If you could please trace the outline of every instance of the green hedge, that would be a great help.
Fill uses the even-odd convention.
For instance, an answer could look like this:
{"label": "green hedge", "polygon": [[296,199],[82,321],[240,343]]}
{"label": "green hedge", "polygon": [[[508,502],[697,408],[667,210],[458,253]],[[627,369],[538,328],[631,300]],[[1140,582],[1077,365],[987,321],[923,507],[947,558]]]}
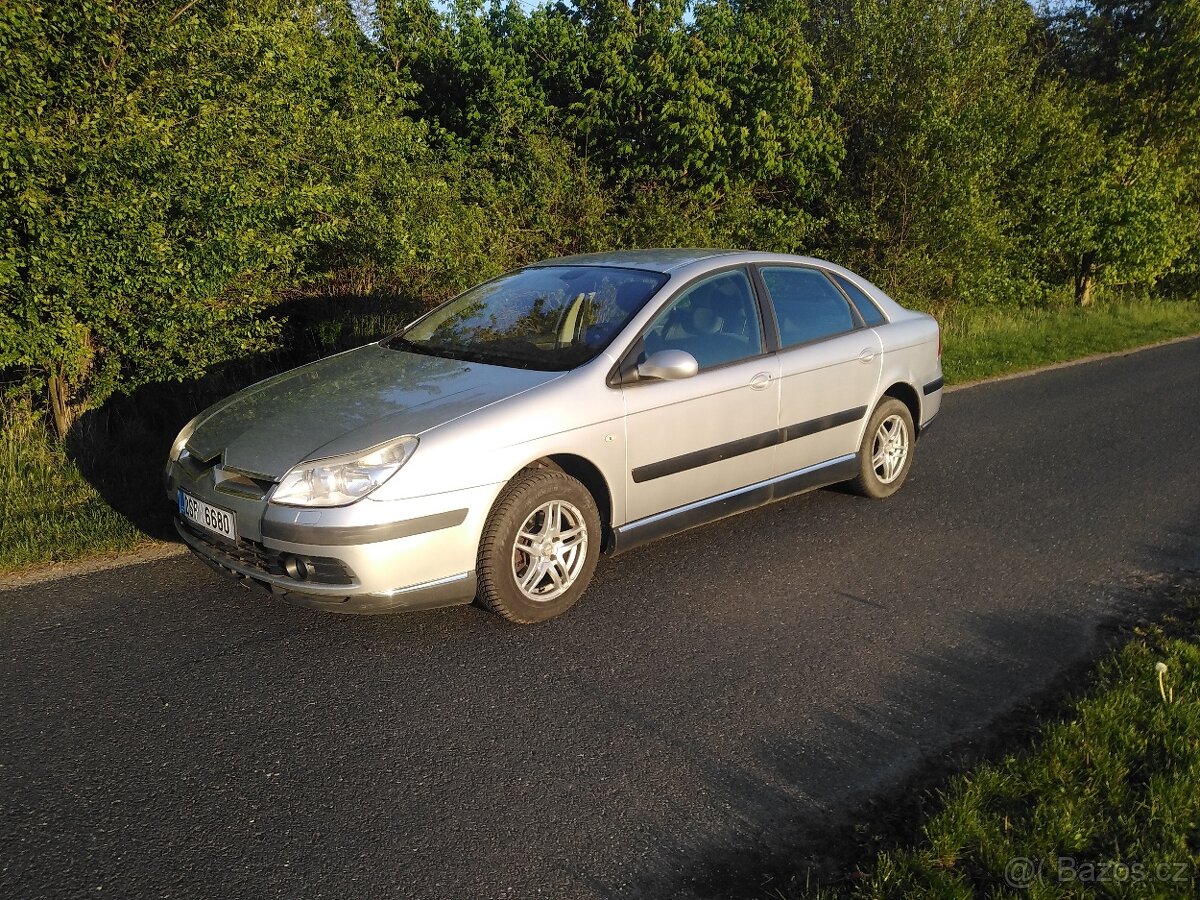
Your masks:
{"label": "green hedge", "polygon": [[338,0],[179,0],[131,4],[113,0],[11,1],[0,8],[0,373],[10,392],[43,397],[63,432],[80,412],[143,385],[190,378],[279,344],[286,298],[368,293],[428,304],[499,270],[552,254],[634,245],[732,245],[818,253],[860,269],[910,304],[941,311],[1000,303],[1039,305],[1090,300],[1094,288],[1196,275],[1200,0],[1057,6],[1054,17],[1039,17],[1023,0],[793,2],[789,0],[576,0],[540,6],[389,0],[367,5]]}

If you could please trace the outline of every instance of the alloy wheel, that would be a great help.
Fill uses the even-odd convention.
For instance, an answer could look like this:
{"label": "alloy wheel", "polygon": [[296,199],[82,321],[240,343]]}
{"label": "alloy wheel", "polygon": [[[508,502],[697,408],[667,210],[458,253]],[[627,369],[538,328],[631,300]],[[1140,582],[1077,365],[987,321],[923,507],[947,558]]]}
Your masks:
{"label": "alloy wheel", "polygon": [[518,531],[514,544],[512,560],[513,574],[518,588],[526,598],[538,602],[553,600],[569,590],[580,574],[587,556],[588,533],[583,514],[571,502],[552,500],[538,506],[526,519]]}
{"label": "alloy wheel", "polygon": [[880,423],[873,440],[871,464],[876,476],[882,484],[890,484],[903,472],[909,451],[910,441],[908,430],[902,418],[898,415],[890,415]]}

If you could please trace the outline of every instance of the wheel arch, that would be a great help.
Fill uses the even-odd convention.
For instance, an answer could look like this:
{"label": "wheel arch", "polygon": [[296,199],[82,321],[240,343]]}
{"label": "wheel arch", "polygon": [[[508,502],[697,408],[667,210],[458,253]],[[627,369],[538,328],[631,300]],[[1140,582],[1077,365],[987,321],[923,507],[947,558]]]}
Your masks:
{"label": "wheel arch", "polygon": [[558,469],[581,483],[593,497],[598,509],[604,534],[602,549],[607,550],[611,548],[612,542],[613,498],[611,488],[606,478],[598,466],[586,457],[570,453],[554,453],[539,458],[522,467],[521,472],[528,469],[547,468]]}
{"label": "wheel arch", "polygon": [[919,436],[921,429],[921,401],[919,392],[911,384],[901,381],[897,381],[887,388],[880,397],[880,402],[886,397],[894,398],[905,404],[912,417],[915,434]]}

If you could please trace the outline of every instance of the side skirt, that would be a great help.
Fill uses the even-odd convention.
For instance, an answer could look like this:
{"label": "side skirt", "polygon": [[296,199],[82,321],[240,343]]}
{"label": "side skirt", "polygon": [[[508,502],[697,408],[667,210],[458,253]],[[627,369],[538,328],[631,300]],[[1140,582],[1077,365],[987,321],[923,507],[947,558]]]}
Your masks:
{"label": "side skirt", "polygon": [[858,473],[858,453],[836,458],[823,463],[730,491],[630,522],[613,530],[612,554],[617,554],[649,542],[761,506],[774,501],[829,485],[853,479]]}

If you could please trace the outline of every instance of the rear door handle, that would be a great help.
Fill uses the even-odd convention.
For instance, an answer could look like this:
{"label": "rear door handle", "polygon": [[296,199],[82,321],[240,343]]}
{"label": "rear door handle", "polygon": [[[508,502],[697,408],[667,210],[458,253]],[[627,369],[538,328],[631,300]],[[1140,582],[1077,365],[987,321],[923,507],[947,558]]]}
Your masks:
{"label": "rear door handle", "polygon": [[858,357],[859,361],[865,364],[871,362],[876,355],[874,351],[868,348],[864,348],[860,353]]}
{"label": "rear door handle", "polygon": [[763,390],[771,383],[771,375],[768,373],[758,373],[750,380],[750,387],[754,390]]}

